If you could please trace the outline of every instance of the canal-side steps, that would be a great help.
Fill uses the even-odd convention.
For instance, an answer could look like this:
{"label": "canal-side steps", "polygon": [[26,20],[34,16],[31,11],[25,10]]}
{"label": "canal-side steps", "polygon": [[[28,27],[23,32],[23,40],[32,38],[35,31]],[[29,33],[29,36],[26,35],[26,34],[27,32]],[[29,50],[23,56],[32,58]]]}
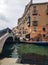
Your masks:
{"label": "canal-side steps", "polygon": [[21,64],[17,63],[18,58],[5,58],[1,60],[0,58],[0,65],[30,65],[28,64]]}

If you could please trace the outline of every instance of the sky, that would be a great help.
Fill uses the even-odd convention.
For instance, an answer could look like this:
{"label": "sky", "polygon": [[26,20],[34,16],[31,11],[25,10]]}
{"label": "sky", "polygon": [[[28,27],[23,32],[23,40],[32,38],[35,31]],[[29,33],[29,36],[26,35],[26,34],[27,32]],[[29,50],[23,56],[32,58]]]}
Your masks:
{"label": "sky", "polygon": [[[0,0],[0,30],[5,28],[8,27],[12,29],[13,27],[17,26],[18,18],[20,18],[22,15],[24,11],[25,7],[25,5],[27,5],[28,4],[30,0]],[[33,0],[33,3],[48,2],[48,0]]]}

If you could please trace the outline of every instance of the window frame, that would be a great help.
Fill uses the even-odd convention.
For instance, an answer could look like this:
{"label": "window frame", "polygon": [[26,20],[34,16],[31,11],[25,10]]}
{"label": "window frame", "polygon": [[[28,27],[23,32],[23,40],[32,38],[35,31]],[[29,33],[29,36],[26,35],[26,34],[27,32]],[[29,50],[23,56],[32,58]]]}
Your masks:
{"label": "window frame", "polygon": [[34,30],[35,33],[37,31],[37,27],[35,25]]}
{"label": "window frame", "polygon": [[33,6],[32,14],[33,16],[38,14],[38,11],[36,6]]}
{"label": "window frame", "polygon": [[32,25],[35,26],[39,25],[38,24],[38,21],[34,20],[36,21],[32,21]]}
{"label": "window frame", "polygon": [[30,26],[30,16],[28,16],[27,20],[27,24],[29,28]]}
{"label": "window frame", "polygon": [[41,29],[45,32],[46,31],[46,27],[44,27]]}
{"label": "window frame", "polygon": [[42,34],[45,35],[44,37],[43,35],[43,38],[47,38],[46,37],[46,34]]}

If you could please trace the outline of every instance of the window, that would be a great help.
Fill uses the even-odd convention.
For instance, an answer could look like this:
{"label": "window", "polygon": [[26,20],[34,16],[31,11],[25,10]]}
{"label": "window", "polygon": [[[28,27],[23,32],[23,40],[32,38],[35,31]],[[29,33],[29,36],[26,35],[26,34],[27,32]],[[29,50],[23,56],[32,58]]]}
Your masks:
{"label": "window", "polygon": [[48,4],[47,7],[46,13],[48,16]]}
{"label": "window", "polygon": [[25,17],[26,22],[27,21],[27,17]]}
{"label": "window", "polygon": [[37,28],[35,26],[34,29],[35,33],[37,30]]}
{"label": "window", "polygon": [[30,25],[30,16],[29,15],[27,22],[29,28]]}
{"label": "window", "polygon": [[32,24],[33,26],[37,26],[38,24],[38,22],[37,21],[33,21]]}
{"label": "window", "polygon": [[21,29],[20,28],[20,30],[21,30]]}
{"label": "window", "polygon": [[22,30],[24,30],[24,27],[22,27]]}
{"label": "window", "polygon": [[38,15],[37,10],[35,5],[33,8],[33,15],[37,15],[37,13]]}
{"label": "window", "polygon": [[30,23],[28,23],[28,27],[30,27]]}
{"label": "window", "polygon": [[23,34],[26,34],[26,31],[23,31]]}
{"label": "window", "polygon": [[18,33],[21,34],[21,32]]}
{"label": "window", "polygon": [[30,17],[29,15],[27,22],[28,24],[30,21]]}
{"label": "window", "polygon": [[48,27],[48,24],[46,24],[47,25]]}
{"label": "window", "polygon": [[43,31],[46,31],[46,29],[47,28],[43,27]]}
{"label": "window", "polygon": [[30,34],[28,34],[27,33],[26,38],[30,39]]}
{"label": "window", "polygon": [[35,6],[32,8],[36,9],[36,6]]}
{"label": "window", "polygon": [[43,34],[44,39],[46,36],[46,34]]}

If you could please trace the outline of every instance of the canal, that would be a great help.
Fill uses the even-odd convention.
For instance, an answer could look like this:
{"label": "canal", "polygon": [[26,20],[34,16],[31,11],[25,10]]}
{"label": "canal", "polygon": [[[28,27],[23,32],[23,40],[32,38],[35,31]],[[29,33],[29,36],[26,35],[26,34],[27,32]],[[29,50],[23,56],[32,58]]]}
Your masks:
{"label": "canal", "polygon": [[[26,55],[24,55],[24,58],[22,57],[23,61],[22,62],[26,63],[27,60],[26,59],[30,57],[31,58],[32,56],[33,60],[31,61],[31,64],[33,60],[34,60],[34,64],[35,62],[38,63],[34,60],[34,57],[36,59],[36,56],[38,58],[39,56],[40,60],[38,59],[37,61],[39,60],[40,62],[41,58],[40,57],[42,57],[42,59],[46,58],[47,55],[47,59],[48,59],[48,46],[40,46],[40,45],[35,45],[36,44],[6,43],[3,48],[2,53],[1,55],[0,58],[19,58],[19,55],[21,57],[23,54],[27,54],[27,56]],[[44,61],[43,62],[41,61],[43,64],[44,62],[48,64],[48,60]],[[29,56],[28,56],[28,53],[31,53],[31,55],[29,54]],[[30,63],[30,60],[29,63]],[[32,54],[32,53],[34,53]],[[25,60],[24,59],[25,58]],[[28,56],[28,57],[27,56]],[[44,56],[45,56],[45,57]]]}
{"label": "canal", "polygon": [[39,46],[41,45],[37,46],[39,45],[30,44],[26,44],[14,43],[6,43],[3,48],[1,56],[2,57],[14,58],[18,58],[18,50],[20,54],[21,52],[22,54],[25,53],[35,53],[43,55],[47,55],[48,57],[48,46]]}
{"label": "canal", "polygon": [[5,57],[10,58],[18,58],[17,48],[18,49],[20,45],[21,44],[14,43],[10,43],[8,44],[9,43],[5,44],[2,51],[1,58],[7,58]]}

